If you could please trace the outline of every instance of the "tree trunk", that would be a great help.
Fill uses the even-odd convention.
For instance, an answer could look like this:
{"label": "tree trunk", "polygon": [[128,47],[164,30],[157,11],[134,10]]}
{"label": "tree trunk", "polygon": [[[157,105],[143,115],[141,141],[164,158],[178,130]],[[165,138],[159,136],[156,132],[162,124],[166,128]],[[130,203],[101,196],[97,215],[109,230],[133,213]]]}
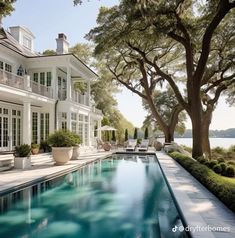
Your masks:
{"label": "tree trunk", "polygon": [[174,141],[174,129],[172,133],[172,131],[169,126],[168,128],[167,126],[167,129],[165,133],[164,132],[165,138],[165,143],[172,143],[170,142]]}
{"label": "tree trunk", "polygon": [[203,117],[202,134],[202,142],[203,152],[210,160],[211,158],[211,152],[209,136],[209,129],[211,122],[213,109],[212,108],[208,108],[206,112],[203,113]]}
{"label": "tree trunk", "polygon": [[191,98],[190,116],[192,124],[192,136],[193,142],[192,155],[194,159],[203,155],[202,142],[202,108],[200,94],[200,88],[197,87],[198,85],[194,88],[194,92]]}

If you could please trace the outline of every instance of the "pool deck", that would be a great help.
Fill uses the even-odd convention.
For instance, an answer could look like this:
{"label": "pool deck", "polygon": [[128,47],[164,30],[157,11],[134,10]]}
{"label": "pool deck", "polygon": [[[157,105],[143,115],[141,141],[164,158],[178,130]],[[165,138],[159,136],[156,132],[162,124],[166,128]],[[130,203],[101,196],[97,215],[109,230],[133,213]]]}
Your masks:
{"label": "pool deck", "polygon": [[[152,150],[147,151],[156,154],[160,163],[162,169],[165,175],[175,197],[178,205],[188,226],[197,230],[190,233],[193,238],[235,238],[235,214],[232,212],[211,193],[174,160],[163,152],[156,152]],[[0,173],[0,196],[17,189],[51,178],[74,170],[96,160],[106,158],[117,151],[104,152],[103,150],[96,153],[82,155],[79,160],[73,160],[62,166],[55,166],[50,154],[32,157],[32,168],[28,170],[18,170],[14,169]],[[199,231],[203,229],[214,228],[223,227],[226,231]],[[122,149],[117,152],[123,152]],[[182,228],[175,228],[180,230]]]}

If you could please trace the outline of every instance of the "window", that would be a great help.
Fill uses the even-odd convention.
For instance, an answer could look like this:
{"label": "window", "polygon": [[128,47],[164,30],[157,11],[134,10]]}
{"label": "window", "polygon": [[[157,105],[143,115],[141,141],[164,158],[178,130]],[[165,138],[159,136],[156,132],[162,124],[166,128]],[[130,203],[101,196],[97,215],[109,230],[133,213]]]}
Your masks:
{"label": "window", "polygon": [[33,143],[37,143],[38,141],[38,114],[37,112],[33,112],[32,115],[32,141]]}
{"label": "window", "polygon": [[5,63],[5,71],[10,72],[12,72],[12,66],[9,64]]}
{"label": "window", "polygon": [[71,122],[72,120],[71,125],[72,130],[75,134],[77,131],[77,114],[75,113],[71,113]]}
{"label": "window", "polygon": [[67,113],[66,112],[62,112],[61,117],[61,127],[63,130],[67,130]]}
{"label": "window", "polygon": [[45,74],[46,73],[42,72],[40,74],[40,83],[41,85],[45,85]]}
{"label": "window", "polygon": [[41,141],[46,140],[48,139],[49,135],[49,113],[41,113],[40,124],[40,139]]}
{"label": "window", "polygon": [[3,70],[4,66],[4,64],[1,60],[0,62],[0,69]]}
{"label": "window", "polygon": [[34,73],[33,76],[33,81],[38,83],[38,73]]}
{"label": "window", "polygon": [[48,87],[51,86],[51,82],[52,76],[51,72],[47,72],[47,85]]}
{"label": "window", "polygon": [[42,112],[41,114],[40,118],[41,116],[40,121],[40,141],[43,141],[44,139],[44,115]]}
{"label": "window", "polygon": [[25,36],[23,36],[23,45],[29,49],[33,48],[32,47],[32,40],[29,38]]}
{"label": "window", "polygon": [[67,113],[66,112],[62,112],[62,121],[63,119],[66,120],[67,118]]}
{"label": "window", "polygon": [[45,139],[47,140],[49,136],[49,121],[50,117],[49,113],[46,113],[45,116]]}

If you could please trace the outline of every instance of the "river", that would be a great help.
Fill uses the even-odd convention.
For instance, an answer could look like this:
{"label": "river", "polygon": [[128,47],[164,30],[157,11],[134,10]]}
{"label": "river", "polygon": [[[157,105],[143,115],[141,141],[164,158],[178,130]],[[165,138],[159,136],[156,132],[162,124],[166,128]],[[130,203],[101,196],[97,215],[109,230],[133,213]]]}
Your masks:
{"label": "river", "polygon": [[[211,148],[218,147],[216,146],[222,147],[227,149],[228,148],[232,145],[235,145],[235,138],[210,138],[210,140]],[[191,147],[192,147],[192,138],[175,138],[175,142],[179,144],[180,145],[185,145]]]}

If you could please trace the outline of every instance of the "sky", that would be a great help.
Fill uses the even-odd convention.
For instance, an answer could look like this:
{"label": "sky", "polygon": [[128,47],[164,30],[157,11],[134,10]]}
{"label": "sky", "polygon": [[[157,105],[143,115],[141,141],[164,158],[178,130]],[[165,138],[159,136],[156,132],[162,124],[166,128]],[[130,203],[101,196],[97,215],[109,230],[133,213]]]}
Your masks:
{"label": "sky", "polygon": [[[47,49],[56,49],[56,40],[58,33],[65,33],[70,44],[72,46],[79,42],[86,42],[84,37],[89,31],[91,29],[96,26],[96,18],[100,7],[103,6],[109,7],[118,4],[119,0],[90,0],[88,1],[84,0],[84,4],[74,7],[73,4],[73,0],[42,0],[38,1],[26,0],[17,0],[15,6],[15,10],[12,15],[3,19],[3,25],[5,29],[11,26],[22,25],[30,29],[36,37],[35,42],[35,51],[42,52]],[[142,107],[141,99],[136,95],[124,88],[121,92],[116,95],[119,110],[123,113],[123,115],[137,127],[141,127],[146,114]],[[225,129],[235,127],[235,107],[228,107],[226,104],[224,99],[221,99],[213,115],[211,129]],[[190,120],[187,120],[186,125],[187,128],[191,128]]]}

